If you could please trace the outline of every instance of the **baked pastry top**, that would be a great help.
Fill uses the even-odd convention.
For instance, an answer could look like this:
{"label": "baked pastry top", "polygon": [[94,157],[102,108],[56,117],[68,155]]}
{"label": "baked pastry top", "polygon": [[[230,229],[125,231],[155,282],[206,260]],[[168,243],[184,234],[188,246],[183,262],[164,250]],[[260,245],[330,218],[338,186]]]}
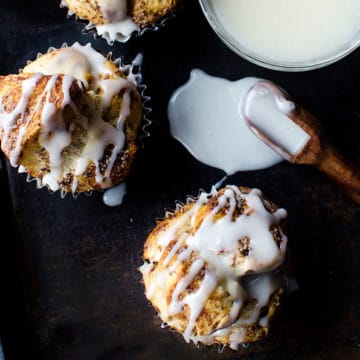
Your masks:
{"label": "baked pastry top", "polygon": [[90,26],[94,26],[96,28],[98,35],[103,35],[109,42],[113,42],[114,40],[125,41],[130,37],[132,33],[140,31],[142,28],[150,26],[170,15],[179,4],[181,0],[62,0],[61,5],[67,7],[71,13],[75,14],[78,18],[89,22]]}
{"label": "baked pastry top", "polygon": [[143,278],[146,296],[158,313],[163,322],[183,335],[186,341],[200,342],[209,345],[215,343],[237,349],[240,344],[258,341],[268,335],[270,321],[278,310],[284,289],[284,285],[279,270],[283,263],[286,253],[287,238],[282,225],[287,215],[285,209],[280,209],[273,203],[265,199],[260,190],[228,185],[219,191],[213,190],[210,194],[202,193],[198,199],[187,203],[158,223],[146,240],[143,253],[144,263],[140,268]]}
{"label": "baked pastry top", "polygon": [[40,56],[22,69],[19,73],[0,77],[0,134],[1,148],[14,167],[19,166],[33,178],[37,179],[40,186],[47,186],[49,190],[75,193],[108,188],[122,181],[128,174],[138,148],[138,138],[142,116],[142,106],[141,95],[138,91],[136,81],[130,76],[125,75],[115,63],[93,49],[90,44],[84,45],[75,43],[71,46],[57,49]]}

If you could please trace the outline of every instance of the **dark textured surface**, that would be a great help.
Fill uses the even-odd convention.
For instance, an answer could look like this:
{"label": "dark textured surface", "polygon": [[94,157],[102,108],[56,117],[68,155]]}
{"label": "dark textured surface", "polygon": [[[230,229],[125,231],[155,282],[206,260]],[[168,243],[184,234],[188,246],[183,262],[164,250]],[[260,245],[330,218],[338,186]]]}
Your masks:
{"label": "dark textured surface", "polygon": [[58,1],[17,1],[2,0],[0,6],[0,74],[14,73],[39,52],[44,52],[51,46],[58,47],[64,42],[70,44],[77,40],[83,44],[91,40],[95,48],[106,53],[110,51],[128,61],[141,51],[144,55],[143,70],[144,82],[148,87],[146,93],[151,96],[151,137],[145,140],[144,147],[139,153],[128,181],[128,193],[121,206],[112,209],[102,204],[101,193],[61,199],[59,194],[50,195],[45,189],[37,190],[34,183],[26,183],[25,176],[8,167],[8,172],[2,171],[1,196],[5,216],[1,216],[1,285],[0,330],[6,359],[235,359],[243,355],[243,359],[360,359],[360,209],[323,175],[310,168],[283,163],[261,171],[238,173],[228,179],[227,183],[260,188],[270,198],[289,211],[289,243],[293,264],[292,271],[299,284],[299,290],[286,298],[280,315],[273,325],[272,334],[265,343],[237,352],[225,350],[220,354],[217,347],[197,348],[192,344],[186,344],[180,336],[160,326],[160,322],[144,297],[140,274],[137,269],[141,262],[142,246],[156,219],[164,215],[164,209],[174,209],[175,200],[184,200],[187,195],[196,195],[201,188],[207,190],[223,176],[222,172],[197,162],[168,134],[166,112],[167,103],[173,90],[187,80],[191,68],[200,68],[211,74],[234,80],[246,76],[264,77],[274,81],[286,89],[300,103],[318,116],[333,143],[353,161],[360,162],[360,51],[355,52],[342,61],[323,69],[305,73],[281,73],[260,68],[237,57],[220,42],[206,22],[196,1],[185,1],[185,7],[161,29],[110,47],[104,41],[82,33],[83,25],[66,16],[66,10],[59,8]]}

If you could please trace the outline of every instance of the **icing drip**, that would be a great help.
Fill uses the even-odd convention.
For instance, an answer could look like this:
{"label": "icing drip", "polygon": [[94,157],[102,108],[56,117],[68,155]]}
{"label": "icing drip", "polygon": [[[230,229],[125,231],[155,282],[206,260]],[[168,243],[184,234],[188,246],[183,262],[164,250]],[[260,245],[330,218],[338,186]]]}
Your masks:
{"label": "icing drip", "polygon": [[122,204],[123,199],[127,192],[127,188],[126,183],[123,182],[118,185],[111,188],[105,191],[103,197],[103,201],[105,205],[115,207],[113,206],[118,206]]}
{"label": "icing drip", "polygon": [[[29,101],[39,79],[44,75],[51,75],[43,93],[40,97],[34,111],[41,109],[41,121],[42,127],[38,142],[46,149],[49,156],[50,171],[42,179],[42,185],[47,185],[51,190],[55,191],[59,189],[59,180],[63,174],[72,173],[74,177],[71,190],[76,191],[78,180],[76,176],[82,175],[90,163],[95,164],[95,179],[102,189],[112,185],[110,175],[116,160],[124,146],[125,136],[123,131],[124,121],[130,115],[131,97],[130,92],[136,90],[136,82],[132,79],[123,78],[118,73],[118,69],[103,56],[92,48],[90,44],[83,46],[76,43],[70,47],[62,48],[44,61],[41,58],[25,67],[23,73],[30,73],[35,75],[23,81],[21,97],[14,110],[9,113],[5,111],[4,106],[0,102],[1,126],[3,135],[2,148],[3,150],[16,121],[21,125],[16,144],[10,155],[10,164],[17,167],[19,159],[23,138],[33,114],[27,115],[26,122],[22,121],[25,116]],[[65,165],[63,157],[63,150],[71,144],[74,127],[77,122],[87,133],[87,140],[82,152],[72,164]],[[70,84],[79,79],[78,86],[83,87],[80,81],[84,84],[86,93],[90,96],[87,102],[87,118],[80,114],[70,97]],[[112,124],[105,121],[103,114],[111,105],[112,99],[119,94],[122,98],[121,111],[116,119],[111,119],[116,123]],[[63,100],[58,110],[51,100],[51,91],[57,81],[59,74],[63,74],[62,91]],[[62,115],[62,111],[66,106],[70,106],[75,114],[77,119],[67,127],[64,122]],[[107,161],[106,169],[100,169],[99,162],[103,158],[105,151],[110,149],[111,153]],[[21,121],[17,120],[20,116]]]}
{"label": "icing drip", "polygon": [[132,33],[140,30],[139,26],[134,22],[128,14],[127,9],[127,0],[99,0],[98,3],[102,12],[104,20],[104,25],[97,25],[96,27],[98,34],[103,36],[108,39],[110,43],[116,40],[125,41],[129,38]]}
{"label": "icing drip", "polygon": [[[98,34],[106,39],[110,45],[116,40],[122,42],[126,42],[134,32],[139,32],[140,28],[128,14],[128,4],[127,0],[98,0],[97,4],[102,15],[103,19],[103,24],[94,24],[90,22],[87,28],[91,29],[95,27]],[[66,0],[62,0],[61,5],[64,6],[68,6]]]}
{"label": "icing drip", "polygon": [[97,33],[102,36],[107,40],[110,45],[116,40],[122,42],[126,42],[130,37],[132,33],[140,30],[140,27],[134,23],[130,17],[128,17],[118,22],[105,24],[96,26]]}
{"label": "icing drip", "polygon": [[[281,265],[285,257],[287,238],[278,226],[282,240],[277,244],[271,231],[272,227],[277,225],[288,216],[285,209],[277,209],[273,214],[264,207],[261,190],[253,189],[247,195],[235,186],[226,186],[223,193],[218,193],[214,187],[210,194],[202,193],[198,200],[167,228],[157,239],[156,250],[148,256],[152,262],[146,262],[140,269],[143,275],[151,277],[150,285],[146,290],[146,297],[151,301],[157,289],[162,293],[167,287],[167,282],[171,275],[185,262],[190,264],[189,268],[177,283],[165,312],[160,314],[165,322],[172,316],[183,312],[185,306],[188,310],[188,323],[183,335],[186,341],[201,342],[208,344],[216,342],[216,337],[229,337],[230,347],[236,350],[243,341],[247,331],[241,325],[260,322],[265,325],[267,320],[266,316],[260,319],[260,312],[268,303],[271,296],[280,286],[278,278],[274,271]],[[232,299],[232,305],[225,323],[207,335],[195,335],[194,330],[196,322],[210,296],[219,286],[224,288]],[[204,206],[213,196],[217,196],[217,201],[210,213],[205,216],[200,225],[196,223]],[[247,299],[256,299],[256,306],[245,314],[241,312]],[[193,291],[184,291],[203,273],[199,287]],[[241,253],[243,239],[248,239],[247,255]],[[244,212],[240,215],[235,214],[239,207],[245,206]],[[191,229],[181,232],[185,224],[190,224]],[[162,271],[155,272],[156,266],[161,266]]]}

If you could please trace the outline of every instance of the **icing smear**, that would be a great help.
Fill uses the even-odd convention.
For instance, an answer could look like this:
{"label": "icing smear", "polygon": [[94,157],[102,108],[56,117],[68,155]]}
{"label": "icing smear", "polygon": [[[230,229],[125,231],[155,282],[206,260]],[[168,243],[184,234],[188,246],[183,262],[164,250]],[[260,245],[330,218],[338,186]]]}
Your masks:
{"label": "icing smear", "polygon": [[188,81],[173,92],[168,105],[168,114],[171,135],[185,146],[188,151],[197,159],[206,164],[224,171],[228,176],[240,171],[258,170],[270,167],[284,160],[281,155],[256,136],[249,126],[249,121],[286,151],[294,155],[303,147],[310,138],[289,116],[295,108],[295,104],[286,98],[286,94],[278,90],[274,84],[268,87],[269,81],[253,77],[247,77],[234,81],[209,75],[198,69],[193,69]]}
{"label": "icing smear", "polygon": [[[183,336],[186,341],[201,342],[207,344],[215,343],[217,338],[228,338],[231,348],[236,349],[243,342],[246,331],[242,325],[258,323],[262,326],[267,326],[268,315],[261,316],[261,310],[267,305],[272,294],[281,287],[281,283],[275,271],[283,262],[286,253],[287,237],[278,226],[287,216],[287,211],[281,208],[272,213],[267,210],[263,202],[261,190],[253,189],[248,193],[243,193],[238,187],[228,185],[221,194],[214,187],[210,194],[205,193],[157,238],[156,251],[152,252],[149,260],[142,265],[140,269],[144,277],[149,277],[150,281],[145,293],[150,301],[157,294],[166,292],[167,284],[172,284],[171,277],[184,262],[190,263],[189,268],[177,282],[172,294],[166,293],[168,301],[160,301],[162,308],[160,314],[163,321],[168,322],[174,315],[182,313],[185,306],[188,310],[188,321]],[[230,296],[232,304],[225,323],[222,322],[218,328],[211,328],[209,334],[195,335],[194,330],[196,322],[210,296],[220,285]],[[215,195],[218,201],[209,214],[205,216],[198,228],[194,231],[196,223],[203,206]],[[197,290],[184,292],[201,273],[205,273]],[[248,299],[255,299],[258,304],[250,311],[241,312]],[[275,225],[279,229],[281,240],[277,243],[271,230]],[[239,245],[243,238],[248,242],[246,255],[242,254]],[[235,215],[240,204],[246,204],[246,208],[240,216]],[[181,231],[187,223],[192,227],[186,231]],[[219,219],[218,214],[225,210],[225,215]],[[158,266],[162,271],[156,271]]]}
{"label": "icing smear", "polygon": [[246,93],[259,79],[252,77],[244,78],[234,82],[210,75],[199,69],[191,70],[190,78],[186,83],[174,91],[168,105],[168,113],[171,135],[182,143],[195,158],[208,165],[223,170],[226,174],[231,175],[239,171],[254,170],[266,168],[281,162],[282,158],[254,135],[247,125],[245,119],[239,109],[242,100]]}
{"label": "icing smear", "polygon": [[[95,179],[102,189],[112,185],[110,174],[118,155],[124,146],[125,136],[123,130],[124,121],[130,113],[130,92],[136,89],[136,80],[130,77],[124,78],[119,75],[117,67],[94,49],[88,44],[83,46],[75,42],[72,46],[62,48],[55,52],[46,55],[29,64],[23,69],[22,74],[31,74],[30,78],[22,82],[22,95],[16,106],[11,112],[6,112],[2,103],[0,103],[1,127],[3,134],[2,148],[10,135],[13,126],[19,117],[28,120],[21,124],[16,144],[10,154],[10,161],[12,166],[17,166],[21,149],[22,140],[31,120],[31,116],[26,113],[31,96],[40,78],[44,75],[49,75],[49,79],[43,93],[38,98],[35,109],[41,109],[41,120],[42,128],[39,139],[40,145],[46,149],[49,156],[50,170],[41,180],[41,186],[47,185],[51,191],[59,190],[59,180],[62,174],[73,173],[72,191],[76,193],[77,185],[77,177],[83,174],[90,162],[95,164]],[[72,140],[72,134],[75,126],[80,126],[86,131],[87,137],[85,145],[80,153],[70,164],[64,159],[63,152],[70,144]],[[70,87],[75,80],[80,88],[84,87],[88,95],[86,117],[81,114],[72,101],[70,95]],[[122,106],[114,126],[103,119],[103,112],[110,107],[112,98],[123,91]],[[62,102],[56,106],[51,98],[52,91],[60,76],[62,73]],[[62,111],[69,105],[76,115],[76,121],[67,127],[64,122]],[[105,149],[112,148],[104,173],[100,168],[99,164],[104,155]]]}

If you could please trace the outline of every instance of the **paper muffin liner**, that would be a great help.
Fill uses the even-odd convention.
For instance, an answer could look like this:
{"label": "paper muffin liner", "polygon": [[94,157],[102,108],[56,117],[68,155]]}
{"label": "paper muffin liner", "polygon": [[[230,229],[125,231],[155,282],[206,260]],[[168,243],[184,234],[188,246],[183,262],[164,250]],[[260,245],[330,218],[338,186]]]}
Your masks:
{"label": "paper muffin liner", "polygon": [[[153,122],[149,119],[149,115],[152,111],[152,109],[149,105],[151,98],[146,93],[147,86],[142,83],[142,76],[141,69],[143,56],[142,53],[138,53],[132,61],[131,63],[125,63],[121,56],[117,58],[113,59],[113,54],[109,51],[106,55],[102,54],[106,59],[113,62],[128,79],[134,82],[141,96],[142,102],[142,120],[141,118],[142,125],[140,129],[137,141],[138,148],[137,152],[144,147],[144,139],[150,137],[150,135],[148,128]],[[62,189],[53,191],[45,184],[43,184],[41,178],[35,178],[28,174],[23,166],[19,164],[18,169],[18,174],[26,174],[26,182],[30,183],[34,181],[37,189],[47,188],[48,192],[51,194],[60,193],[60,197],[64,199],[68,193],[74,198],[76,198],[81,194],[91,196],[94,191],[99,192],[105,192],[108,188],[94,190],[81,192],[68,192]],[[37,59],[45,54],[64,48],[69,47],[68,43],[63,43],[59,48],[51,47],[44,53],[39,52],[34,59]],[[35,60],[27,60],[26,64],[32,63]],[[19,73],[24,69],[19,68]],[[114,184],[110,188],[119,184]]]}
{"label": "paper muffin liner", "polygon": [[82,30],[83,34],[92,33],[95,40],[99,38],[104,38],[110,47],[116,42],[125,43],[129,41],[130,39],[141,36],[145,33],[149,31],[157,31],[162,28],[166,26],[166,23],[171,19],[175,17],[175,9],[170,12],[167,15],[151,24],[144,26],[139,26],[139,30],[135,30],[129,35],[124,35],[120,33],[116,34],[115,38],[111,37],[110,33],[105,31],[101,36],[96,29],[96,25],[87,20],[80,17],[74,12],[69,9],[67,7],[65,3],[61,0],[60,7],[62,8],[66,8],[68,9],[66,17],[69,18],[73,17],[77,22],[84,25]]}

